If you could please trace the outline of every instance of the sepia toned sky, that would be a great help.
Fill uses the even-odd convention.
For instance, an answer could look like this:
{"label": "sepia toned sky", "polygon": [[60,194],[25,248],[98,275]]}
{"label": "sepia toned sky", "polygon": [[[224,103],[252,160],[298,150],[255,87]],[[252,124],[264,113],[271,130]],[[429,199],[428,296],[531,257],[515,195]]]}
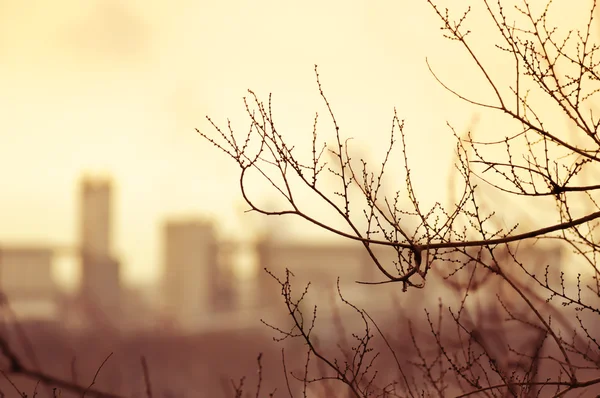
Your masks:
{"label": "sepia toned sky", "polygon": [[[84,173],[111,175],[116,183],[113,247],[124,263],[126,281],[141,283],[155,280],[160,273],[161,221],[168,217],[199,214],[217,220],[222,236],[250,236],[262,219],[242,214],[235,164],[196,135],[194,127],[210,132],[205,114],[224,126],[228,117],[241,131],[247,127],[242,98],[250,87],[264,98],[272,91],[276,117],[285,136],[292,140],[309,140],[315,111],[322,112],[321,129],[329,128],[318,93],[312,66],[318,64],[323,84],[345,136],[356,138],[351,145],[366,156],[377,160],[386,148],[394,106],[405,120],[409,153],[417,188],[425,203],[444,202],[454,143],[447,121],[462,132],[482,112],[457,100],[436,82],[425,65],[426,56],[438,74],[468,94],[487,99],[491,95],[459,46],[442,38],[437,17],[425,1],[388,0],[384,1],[311,0],[298,3],[269,0],[194,1],[120,0],[72,0],[40,1],[0,0],[0,243],[46,242],[69,246],[77,241],[77,184]],[[285,220],[280,234],[309,239],[323,235],[293,220]],[[473,28],[489,33],[489,21],[475,17]],[[491,58],[489,67],[498,73],[509,60]],[[74,274],[66,269],[61,274],[65,281],[72,282]],[[268,203],[269,193],[256,198]],[[498,120],[491,116],[486,123],[494,124]]]}

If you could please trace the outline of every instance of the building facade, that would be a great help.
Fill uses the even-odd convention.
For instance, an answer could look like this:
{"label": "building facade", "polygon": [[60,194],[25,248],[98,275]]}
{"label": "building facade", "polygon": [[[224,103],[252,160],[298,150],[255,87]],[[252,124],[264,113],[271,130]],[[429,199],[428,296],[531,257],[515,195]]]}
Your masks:
{"label": "building facade", "polygon": [[[285,280],[285,268],[289,269],[294,275],[290,280],[295,291],[304,290],[305,285],[310,282],[309,294],[305,302],[319,302],[322,308],[328,308],[337,295],[337,281],[339,276],[342,293],[356,290],[356,281],[372,281],[376,274],[376,268],[363,245],[359,243],[351,242],[320,244],[296,242],[273,242],[265,239],[257,244],[257,249],[259,270],[256,281],[258,287],[259,301],[262,306],[279,305],[282,300],[281,289],[271,275],[265,272],[265,267],[281,280]],[[392,268],[390,254],[377,249],[378,259],[385,263],[386,268]]]}
{"label": "building facade", "polygon": [[80,297],[88,322],[94,324],[103,323],[114,325],[120,318],[121,297],[120,264],[112,252],[111,242],[112,222],[112,185],[110,180],[85,178],[81,185],[80,243],[81,278],[80,291]]}
{"label": "building facade", "polygon": [[19,318],[53,318],[56,314],[58,288],[53,273],[53,249],[35,246],[5,246],[0,248],[0,290],[7,298],[8,302]]}
{"label": "building facade", "polygon": [[163,253],[164,273],[163,278],[164,310],[167,315],[172,318],[177,328],[183,331],[191,331],[202,327],[203,323],[210,322],[211,315],[214,311],[213,293],[218,286],[218,259],[217,242],[212,224],[202,220],[186,220],[182,221],[170,221],[165,224],[163,230],[163,238],[164,246]]}

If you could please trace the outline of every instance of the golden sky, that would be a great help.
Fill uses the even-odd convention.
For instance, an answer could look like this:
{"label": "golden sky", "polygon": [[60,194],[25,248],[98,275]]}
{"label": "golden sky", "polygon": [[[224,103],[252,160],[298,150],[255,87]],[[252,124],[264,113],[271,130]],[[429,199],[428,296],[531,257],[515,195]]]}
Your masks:
{"label": "golden sky", "polygon": [[[77,182],[84,172],[111,174],[116,182],[114,248],[124,262],[126,280],[134,282],[154,281],[160,269],[160,222],[171,215],[202,214],[220,221],[223,235],[248,234],[248,216],[241,222],[236,166],[195,134],[194,127],[211,131],[203,116],[209,115],[222,124],[228,116],[239,129],[247,128],[242,99],[249,87],[265,97],[273,92],[276,117],[289,140],[309,140],[315,110],[322,111],[312,67],[319,64],[321,79],[345,136],[357,138],[354,144],[375,160],[387,142],[394,106],[405,120],[412,165],[417,177],[416,184],[425,201],[443,201],[454,142],[445,121],[449,121],[461,132],[479,111],[460,102],[436,83],[424,64],[427,56],[440,75],[472,95],[490,99],[490,93],[476,76],[459,46],[442,39],[439,21],[425,1],[383,1],[313,0],[298,2],[271,0],[190,1],[127,0],[70,0],[42,1],[0,0],[0,185],[0,242],[49,242],[68,245],[77,241]],[[287,221],[285,234],[300,235],[306,224]],[[496,71],[503,67],[501,60],[489,64]],[[486,30],[486,22],[475,22],[473,26]],[[321,128],[329,126],[323,116]]]}

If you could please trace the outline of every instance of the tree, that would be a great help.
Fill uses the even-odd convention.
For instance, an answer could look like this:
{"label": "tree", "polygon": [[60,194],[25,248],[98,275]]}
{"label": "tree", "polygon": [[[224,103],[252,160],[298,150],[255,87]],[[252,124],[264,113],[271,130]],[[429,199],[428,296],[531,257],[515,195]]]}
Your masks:
{"label": "tree", "polygon": [[[424,323],[409,321],[393,332],[410,336],[411,346],[401,350],[366,312],[344,300],[364,322],[364,336],[357,335],[352,355],[338,360],[333,352],[319,346],[311,332],[316,319],[298,310],[304,294],[295,299],[290,292],[292,275],[273,276],[279,283],[294,327],[289,331],[274,327],[284,338],[299,337],[309,346],[303,384],[336,380],[347,386],[352,396],[419,396],[423,390],[427,395],[554,396],[600,391],[600,345],[597,334],[600,288],[596,258],[600,248],[595,232],[600,214],[596,193],[600,185],[585,183],[595,175],[600,158],[600,118],[593,102],[600,88],[599,46],[593,35],[597,16],[596,0],[590,3],[585,23],[576,30],[551,25],[553,7],[551,0],[538,10],[530,0],[492,2],[479,0],[473,10],[485,13],[499,41],[479,43],[476,34],[466,28],[472,12],[470,6],[457,18],[433,0],[427,0],[440,21],[444,35],[461,46],[492,92],[487,101],[473,99],[437,76],[435,67],[427,63],[434,79],[463,102],[498,113],[513,131],[503,137],[475,138],[471,130],[462,136],[450,127],[456,139],[456,171],[461,178],[462,191],[450,209],[437,204],[428,210],[422,207],[414,190],[405,141],[404,121],[394,112],[388,150],[378,171],[373,169],[363,160],[357,165],[340,130],[315,65],[317,87],[334,127],[334,143],[328,146],[320,140],[315,116],[311,153],[304,155],[288,144],[274,123],[271,94],[266,104],[253,92],[244,100],[251,127],[246,135],[239,137],[230,126],[226,132],[209,118],[213,133],[197,132],[240,165],[240,192],[252,211],[267,215],[293,215],[337,235],[364,245],[381,279],[360,282],[369,290],[389,283],[401,286],[401,294],[424,288],[436,277],[456,296],[455,304],[427,310]],[[501,213],[485,210],[492,204],[482,199],[480,184],[494,189],[496,197],[518,197],[544,205],[552,201],[555,209],[531,228],[501,228]],[[257,206],[245,185],[250,172],[259,173],[287,203],[288,208],[275,211]],[[308,189],[346,223],[347,229],[337,228],[309,215],[294,198],[298,189]],[[381,187],[398,141],[404,165],[405,186],[392,197],[385,197]],[[497,48],[498,57],[509,57],[512,63],[511,83],[494,74],[476,49],[483,45]],[[535,243],[573,252],[552,265],[544,259],[527,258]],[[395,370],[377,363],[373,347],[392,354]],[[383,261],[376,248],[383,246],[394,249],[397,259],[392,263]],[[319,182],[323,174],[329,172],[339,181],[337,189]],[[585,273],[564,269],[578,262],[587,266]],[[317,358],[316,376],[309,376],[310,356]],[[558,113],[568,120],[567,129],[552,120]],[[484,306],[478,305],[481,295],[496,297]],[[418,326],[430,329],[428,334],[416,332]],[[376,347],[374,334],[384,343]],[[496,147],[504,148],[500,157]]]}

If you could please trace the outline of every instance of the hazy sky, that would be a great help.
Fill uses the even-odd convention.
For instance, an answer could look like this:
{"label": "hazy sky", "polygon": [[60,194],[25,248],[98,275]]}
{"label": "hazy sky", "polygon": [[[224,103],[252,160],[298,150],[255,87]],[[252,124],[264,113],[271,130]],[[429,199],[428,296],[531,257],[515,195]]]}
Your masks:
{"label": "hazy sky", "polygon": [[[442,39],[439,21],[425,1],[355,1],[341,0],[290,2],[275,0],[190,1],[127,0],[72,0],[40,1],[0,0],[0,242],[48,242],[66,244],[77,242],[77,183],[84,172],[111,174],[116,182],[114,248],[124,262],[126,280],[140,282],[154,280],[161,266],[160,221],[170,216],[201,214],[219,220],[223,235],[247,235],[250,227],[241,217],[236,166],[195,134],[194,127],[211,131],[203,116],[209,115],[222,124],[228,116],[241,129],[247,128],[242,99],[249,87],[265,97],[272,91],[276,115],[287,138],[309,140],[315,110],[323,111],[313,73],[313,64],[319,64],[321,78],[345,136],[356,137],[355,145],[375,158],[387,141],[394,106],[406,123],[412,166],[418,176],[417,186],[427,200],[443,200],[454,143],[445,121],[450,121],[461,131],[478,111],[456,100],[434,81],[424,62],[427,56],[440,75],[468,93],[488,99],[490,94],[456,45]],[[288,222],[285,234],[302,234],[296,223]],[[504,67],[501,58],[489,65],[494,70]],[[487,27],[490,21],[482,21],[474,26]],[[322,129],[329,126],[323,116]]]}

